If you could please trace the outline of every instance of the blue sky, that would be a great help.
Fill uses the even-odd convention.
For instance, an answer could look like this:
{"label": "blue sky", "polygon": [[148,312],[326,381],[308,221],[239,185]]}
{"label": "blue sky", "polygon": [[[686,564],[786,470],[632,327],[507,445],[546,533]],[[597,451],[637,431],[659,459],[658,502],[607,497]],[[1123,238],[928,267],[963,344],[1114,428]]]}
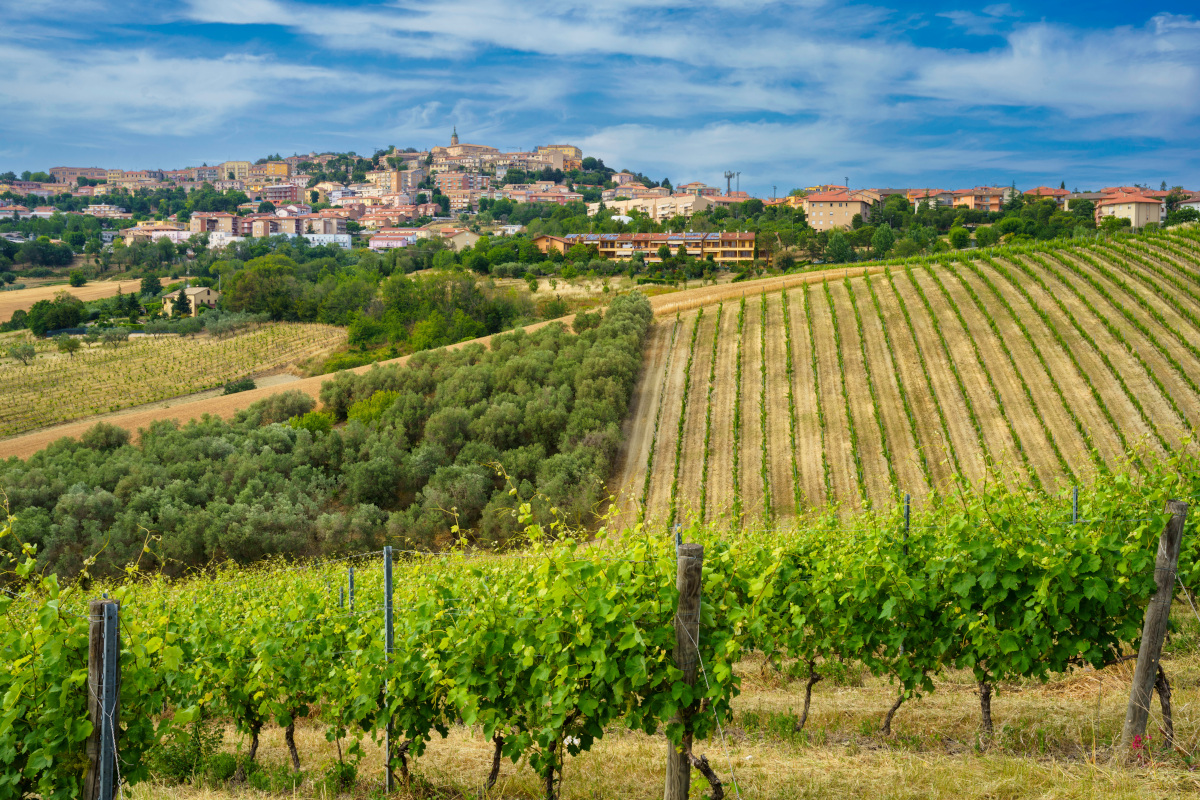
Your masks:
{"label": "blue sky", "polygon": [[463,140],[517,150],[553,142],[570,142],[610,164],[678,182],[697,180],[723,186],[723,170],[741,171],[741,187],[764,196],[815,183],[951,187],[983,183],[1080,187],[1166,181],[1200,189],[1200,17],[1196,1],[1161,0],[1136,12],[1136,4],[1108,2],[1010,2],[963,9],[962,3],[717,0],[397,0],[388,3],[251,0],[109,3],[86,0],[0,0],[0,171],[72,166],[173,168],[269,154],[445,144],[455,124]]}

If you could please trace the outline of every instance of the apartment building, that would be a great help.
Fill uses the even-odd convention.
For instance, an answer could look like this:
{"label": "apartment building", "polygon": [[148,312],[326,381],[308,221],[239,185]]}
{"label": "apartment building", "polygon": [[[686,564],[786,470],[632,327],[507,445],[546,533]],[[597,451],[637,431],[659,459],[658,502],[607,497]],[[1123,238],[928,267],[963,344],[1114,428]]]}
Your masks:
{"label": "apartment building", "polygon": [[449,195],[452,190],[483,190],[491,188],[492,176],[475,173],[440,173],[433,178],[434,185],[441,193]]}
{"label": "apartment building", "polygon": [[194,233],[208,233],[221,232],[231,236],[240,235],[241,232],[237,216],[227,212],[194,212],[191,216],[189,224],[190,231]]}
{"label": "apartment building", "polygon": [[689,256],[699,259],[706,259],[711,255],[713,261],[719,264],[730,264],[753,260],[755,256],[755,233],[734,231],[705,233],[603,234],[570,234],[559,237],[544,235],[535,236],[534,243],[544,253],[554,249],[565,252],[577,244],[596,247],[600,258],[619,260],[632,259],[634,252],[640,252],[647,263],[659,263],[658,248],[666,244],[674,256],[682,245]]}
{"label": "apartment building", "polygon": [[817,231],[825,231],[852,228],[854,215],[860,215],[864,224],[870,220],[872,202],[867,198],[851,191],[830,191],[811,194],[804,197],[802,203],[808,224]]}
{"label": "apartment building", "polygon": [[673,193],[664,187],[648,187],[640,183],[627,183],[616,187],[602,190],[601,199],[606,202],[618,199],[636,199],[668,197]]}
{"label": "apartment building", "polygon": [[126,209],[110,204],[92,204],[83,209],[81,213],[99,218],[104,218],[115,219],[126,218],[131,216]]}
{"label": "apartment building", "polygon": [[988,212],[1001,212],[1005,203],[1013,197],[1013,189],[1009,187],[997,187],[979,186],[971,189],[957,190],[953,192],[955,207],[964,208]]}
{"label": "apartment building", "polygon": [[1106,194],[1105,198],[1095,202],[1095,221],[1098,226],[1106,216],[1129,219],[1132,229],[1140,229],[1149,223],[1161,224],[1165,216],[1165,205],[1162,199],[1142,192],[1128,193],[1120,191]]}
{"label": "apartment building", "polygon": [[251,165],[247,172],[247,178],[253,180],[280,180],[287,179],[291,174],[291,166],[285,161],[268,161],[263,163]]}
{"label": "apartment building", "polygon": [[219,180],[244,181],[249,178],[250,168],[254,165],[248,161],[226,161],[218,165],[219,175]]}
{"label": "apartment building", "polygon": [[715,205],[718,198],[707,196],[684,194],[662,197],[656,196],[634,199],[588,204],[588,216],[594,216],[599,210],[601,205],[622,215],[629,215],[636,210],[656,221],[664,221],[677,216],[689,218],[698,212],[707,210]]}
{"label": "apartment building", "polygon": [[1054,200],[1057,206],[1061,208],[1065,205],[1067,199],[1071,193],[1065,189],[1042,186],[1032,188],[1022,193],[1029,202],[1037,202],[1046,199]]}
{"label": "apartment building", "polygon": [[924,188],[920,189],[910,189],[904,195],[915,211],[922,207],[932,209],[943,207],[953,207],[955,198],[953,191],[931,188]]}
{"label": "apartment building", "polygon": [[715,197],[721,194],[719,188],[709,186],[701,182],[692,182],[676,187],[676,194],[688,194],[696,196],[706,196]]}
{"label": "apartment building", "polygon": [[415,243],[419,239],[429,232],[419,229],[384,228],[369,238],[368,245],[370,250],[384,250],[405,247]]}
{"label": "apartment building", "polygon": [[191,174],[190,177],[192,181],[201,182],[212,182],[221,178],[219,168],[215,167],[202,166],[204,167],[195,167],[188,170]]}
{"label": "apartment building", "polygon": [[535,147],[534,154],[539,156],[550,153],[558,153],[566,158],[582,160],[582,150],[575,146],[567,144],[553,144]]}
{"label": "apartment building", "polygon": [[77,184],[80,177],[92,180],[107,180],[107,170],[103,168],[88,168],[54,167],[49,170],[49,174],[54,178],[55,182],[65,184]]}
{"label": "apartment building", "polygon": [[262,186],[261,195],[262,200],[271,202],[275,204],[301,202],[304,198],[304,188],[287,182],[271,185]]}

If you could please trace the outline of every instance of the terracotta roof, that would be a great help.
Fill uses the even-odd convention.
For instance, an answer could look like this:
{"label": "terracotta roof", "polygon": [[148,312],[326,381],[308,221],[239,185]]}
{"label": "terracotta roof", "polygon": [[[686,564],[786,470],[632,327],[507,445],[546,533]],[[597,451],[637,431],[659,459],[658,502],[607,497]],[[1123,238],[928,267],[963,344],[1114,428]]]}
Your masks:
{"label": "terracotta roof", "polygon": [[1146,204],[1161,205],[1161,199],[1142,194],[1122,194],[1112,194],[1108,198],[1095,202],[1097,207],[1112,205],[1118,205],[1128,203],[1141,203]]}
{"label": "terracotta roof", "polygon": [[829,192],[817,193],[806,196],[805,201],[826,202],[856,202],[869,204],[871,202],[864,198],[854,196],[850,193],[846,191],[833,191]]}
{"label": "terracotta roof", "polygon": [[1024,192],[1025,195],[1039,196],[1058,197],[1066,196],[1071,193],[1064,189],[1041,186]]}

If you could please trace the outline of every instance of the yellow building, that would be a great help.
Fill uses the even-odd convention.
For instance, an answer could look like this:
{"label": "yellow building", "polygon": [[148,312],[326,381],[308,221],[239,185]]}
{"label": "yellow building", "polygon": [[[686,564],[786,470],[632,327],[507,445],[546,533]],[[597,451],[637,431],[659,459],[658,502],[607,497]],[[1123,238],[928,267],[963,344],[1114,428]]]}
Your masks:
{"label": "yellow building", "polygon": [[830,191],[811,194],[803,198],[802,202],[808,224],[816,230],[851,229],[855,214],[861,214],[864,223],[869,220],[872,205],[867,198],[847,191]]}
{"label": "yellow building", "polygon": [[[189,299],[190,311],[190,316],[194,317],[199,314],[199,308],[204,307],[211,310],[215,308],[220,297],[220,293],[208,287],[199,286],[184,288],[184,294]],[[163,313],[168,316],[173,316],[175,303],[178,297],[178,291],[162,295],[163,305]]]}
{"label": "yellow building", "polygon": [[226,161],[219,165],[219,180],[246,180],[249,176],[250,170],[253,165],[250,161]]}
{"label": "yellow building", "polygon": [[1133,229],[1140,229],[1149,223],[1162,223],[1164,203],[1161,199],[1140,194],[1124,193],[1116,193],[1096,203],[1095,216],[1097,225],[1106,217],[1114,217],[1128,219]]}
{"label": "yellow building", "polygon": [[582,159],[582,150],[578,147],[567,144],[553,144],[551,145],[539,146],[535,148],[535,155],[541,155],[547,153],[556,152],[562,154],[563,158],[577,160]]}
{"label": "yellow building", "polygon": [[251,165],[246,176],[252,179],[285,179],[290,176],[291,171],[290,166],[287,162],[281,161],[268,161],[263,163]]}
{"label": "yellow building", "polygon": [[569,234],[559,237],[542,234],[534,238],[534,244],[544,253],[554,249],[563,252],[578,244],[595,247],[600,258],[615,260],[629,260],[639,251],[647,263],[659,263],[658,249],[665,244],[674,256],[682,246],[689,256],[703,260],[711,256],[713,261],[719,264],[734,264],[755,259],[755,232],[726,231],[706,233],[586,234]]}

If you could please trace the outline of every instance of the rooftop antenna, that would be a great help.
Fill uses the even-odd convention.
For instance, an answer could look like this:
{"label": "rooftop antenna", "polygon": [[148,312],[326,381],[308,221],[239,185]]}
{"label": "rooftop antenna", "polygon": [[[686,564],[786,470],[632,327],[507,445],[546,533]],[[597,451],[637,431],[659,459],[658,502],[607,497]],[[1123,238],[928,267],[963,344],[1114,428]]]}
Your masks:
{"label": "rooftop antenna", "polygon": [[727,187],[726,196],[729,196],[731,193],[731,183],[735,173],[731,171],[725,171],[724,176],[727,182]]}

